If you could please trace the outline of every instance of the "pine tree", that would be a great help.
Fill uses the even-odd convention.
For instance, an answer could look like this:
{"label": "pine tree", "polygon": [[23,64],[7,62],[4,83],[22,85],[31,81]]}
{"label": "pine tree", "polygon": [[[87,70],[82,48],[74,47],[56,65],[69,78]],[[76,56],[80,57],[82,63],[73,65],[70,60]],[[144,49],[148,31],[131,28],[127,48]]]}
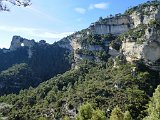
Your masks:
{"label": "pine tree", "polygon": [[106,117],[104,112],[100,110],[95,110],[93,113],[91,120],[106,120]]}
{"label": "pine tree", "polygon": [[152,98],[149,104],[148,112],[148,116],[145,118],[143,119],[146,120],[160,120],[160,84],[155,91],[155,93],[154,93]]}
{"label": "pine tree", "polygon": [[84,104],[80,107],[79,112],[76,118],[76,120],[106,120],[107,119],[104,112],[100,110],[94,110],[92,106],[90,105],[92,104],[87,103],[85,104]]}
{"label": "pine tree", "polygon": [[124,114],[124,120],[133,120],[131,115],[129,111],[126,111]]}
{"label": "pine tree", "polygon": [[76,120],[88,120],[92,118],[92,115],[94,110],[92,106],[90,105],[92,104],[87,103],[85,105],[84,103],[81,107],[80,105],[79,114],[77,116]]}
{"label": "pine tree", "polygon": [[123,112],[121,110],[118,106],[116,107],[112,110],[112,112],[110,118],[110,120],[123,120],[124,118]]}

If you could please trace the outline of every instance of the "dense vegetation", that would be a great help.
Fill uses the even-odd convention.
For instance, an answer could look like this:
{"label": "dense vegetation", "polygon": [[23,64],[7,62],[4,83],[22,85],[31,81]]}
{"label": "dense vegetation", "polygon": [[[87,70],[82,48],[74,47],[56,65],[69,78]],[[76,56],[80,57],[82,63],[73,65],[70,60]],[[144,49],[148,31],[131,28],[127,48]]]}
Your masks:
{"label": "dense vegetation", "polygon": [[141,24],[140,23],[137,27],[129,30],[118,38],[123,41],[124,39],[129,38],[130,38],[131,43],[132,42],[136,42],[138,44],[142,44],[145,40],[144,36],[145,34],[145,30],[147,29],[147,25]]}
{"label": "dense vegetation", "polygon": [[33,86],[33,87],[38,85],[39,81],[39,79],[34,76],[36,75],[34,75],[32,70],[27,64],[23,63],[19,64],[17,64],[12,67],[8,68],[8,69],[1,72],[0,75],[0,84],[1,82],[0,91],[0,95],[12,93],[18,93],[21,89],[28,88],[31,86]]}
{"label": "dense vegetation", "polygon": [[20,48],[15,51],[9,52],[4,53],[2,49],[0,49],[0,72],[3,70],[9,69],[8,68],[13,66],[14,64],[18,64],[27,62],[28,60],[28,55],[27,48],[25,47],[21,48]]}
{"label": "dense vegetation", "polygon": [[[140,25],[117,37],[111,34],[103,35],[90,34],[87,29],[85,29],[67,37],[68,41],[63,41],[50,45],[42,41],[41,43],[37,43],[32,49],[33,54],[31,58],[28,58],[28,48],[24,47],[20,48],[15,51],[11,51],[5,53],[0,49],[0,74],[0,95],[5,95],[0,97],[0,119],[17,120],[51,120],[55,119],[57,120],[61,119],[66,120],[74,119],[79,120],[160,120],[160,76],[159,72],[151,70],[145,66],[141,60],[132,63],[127,63],[124,54],[114,57],[107,55],[109,46],[119,51],[122,43],[127,38],[129,38],[130,42],[136,42],[136,44],[141,44],[147,39],[144,39],[146,30],[151,31],[156,29],[156,35],[160,28],[160,21],[154,20],[147,25],[140,24]],[[93,61],[86,59],[76,61],[76,68],[71,69],[72,56],[69,50],[58,46],[58,44],[67,44],[69,40],[76,38],[78,43],[82,45],[83,49],[77,49],[74,53],[76,54],[97,57],[101,60]],[[132,14],[136,9],[139,13],[144,8],[151,5],[155,7],[159,6],[159,1],[155,0],[133,8],[126,11],[126,14]],[[103,49],[101,50],[87,50],[91,46],[97,46]],[[102,22],[106,20],[101,18]],[[148,13],[143,13],[144,11],[141,12],[146,15]]]}
{"label": "dense vegetation", "polygon": [[148,112],[148,116],[143,120],[159,120],[160,118],[160,100],[159,102],[160,94],[160,84],[156,89],[150,102],[149,103]]}
{"label": "dense vegetation", "polygon": [[106,117],[104,112],[100,110],[96,109],[98,110],[94,110],[94,108],[92,107],[93,106],[88,103],[85,104],[81,106],[80,107],[78,113],[77,117],[76,115],[76,120],[106,120]]}
{"label": "dense vegetation", "polygon": [[70,69],[71,65],[72,58],[71,57],[70,51],[67,49],[59,47],[56,43],[52,45],[46,44],[37,44],[32,48],[33,56],[30,60],[29,58],[28,64],[29,64],[36,75],[37,76],[42,79],[42,81],[46,80],[52,77],[57,74],[62,73]]}
{"label": "dense vegetation", "polygon": [[89,56],[93,56],[95,59],[96,57],[103,61],[106,61],[109,56],[107,52],[109,51],[105,50],[107,51],[103,50],[99,51],[91,51],[84,49],[77,49],[75,52],[76,54]]}
{"label": "dense vegetation", "polygon": [[9,105],[13,106],[9,112],[4,114],[5,115],[9,116],[9,119],[14,119],[18,120],[19,119],[23,120],[28,119],[32,120],[33,119],[38,119],[42,117],[45,119],[53,119],[53,113],[55,118],[62,118],[68,115],[74,115],[68,112],[71,110],[77,109],[80,104],[84,102],[89,102],[93,105],[95,109],[99,108],[105,112],[106,117],[109,117],[112,109],[118,105],[121,108],[122,112],[129,111],[131,115],[134,119],[139,120],[143,118],[146,114],[146,109],[145,105],[149,102],[149,96],[151,96],[158,83],[159,85],[159,74],[154,72],[145,70],[142,68],[138,69],[135,75],[131,73],[132,66],[128,64],[124,65],[119,65],[119,68],[114,68],[110,65],[105,63],[96,63],[84,61],[80,63],[80,69],[71,70],[67,72],[62,75],[59,75],[53,78],[48,81],[41,84],[35,89],[31,88],[29,90],[25,90],[21,91],[19,95],[12,94],[7,96],[0,97],[0,102],[9,104]]}
{"label": "dense vegetation", "polygon": [[76,33],[76,34],[80,34],[80,39],[79,37],[78,42],[84,46],[89,45],[98,45],[103,47],[104,43],[108,41],[108,42],[113,40],[116,39],[117,36],[116,36],[112,34],[99,35],[97,34],[87,34],[87,31],[86,30],[82,30],[82,31]]}
{"label": "dense vegetation", "polygon": [[[28,58],[28,49],[27,47],[23,47],[16,50],[5,53],[1,49],[0,52],[0,79],[0,85],[1,83],[0,90],[0,95],[11,93],[18,93],[21,89],[28,88],[31,86],[34,87],[38,85],[40,83],[47,80],[56,75],[60,73],[62,73],[70,69],[71,65],[71,57],[70,53],[71,52],[66,49],[60,47],[55,44],[51,45],[47,44],[43,44],[37,43],[32,49],[33,54],[31,58]],[[23,63],[25,64],[20,64]]]}

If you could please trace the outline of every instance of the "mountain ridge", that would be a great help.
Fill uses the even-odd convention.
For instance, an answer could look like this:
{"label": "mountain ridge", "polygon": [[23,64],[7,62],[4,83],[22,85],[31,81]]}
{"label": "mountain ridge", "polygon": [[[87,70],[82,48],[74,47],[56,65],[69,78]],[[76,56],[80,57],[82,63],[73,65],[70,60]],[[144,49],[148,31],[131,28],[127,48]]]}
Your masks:
{"label": "mountain ridge", "polygon": [[[48,64],[47,68],[45,63],[42,68],[37,64],[38,60],[43,60],[41,61],[47,63],[51,60],[45,55],[50,53],[52,59],[54,51],[53,48],[56,47],[57,49],[56,59],[54,59],[53,63],[57,62],[54,70],[61,69],[67,65],[71,66],[67,69],[65,69],[63,74],[59,74],[51,75],[49,80],[40,83],[37,87],[21,90],[18,95],[14,94],[10,94],[0,97],[0,116],[5,117],[10,120],[38,120],[63,119],[67,116],[72,120],[76,119],[79,112],[79,106],[87,102],[91,103],[95,109],[100,109],[104,111],[107,120],[108,120],[112,110],[117,106],[121,108],[122,112],[128,111],[134,120],[144,120],[147,115],[147,105],[150,101],[155,89],[160,83],[160,69],[158,69],[160,56],[159,57],[160,49],[159,31],[160,25],[160,1],[151,1],[129,9],[123,14],[125,15],[118,14],[109,18],[101,18],[89,27],[81,31],[79,31],[51,45],[46,44],[45,41],[41,41],[44,45],[37,43],[38,47],[34,50],[34,45],[30,47],[30,44],[24,44],[21,37],[13,37],[17,39],[12,43],[11,48],[17,48],[10,51],[15,52],[19,49],[27,48],[25,50],[31,49],[33,53],[30,58],[28,52],[25,52],[27,59],[31,59],[34,57],[34,53],[38,50],[34,64],[36,64],[35,71],[40,69],[43,71],[37,71],[38,75],[49,71],[49,65],[52,69],[52,64]],[[70,63],[67,57],[66,64],[62,64],[66,57],[71,56]],[[62,48],[65,50],[62,52],[62,56],[58,57],[59,53]],[[63,55],[67,49],[68,55]],[[6,70],[2,73],[8,73]],[[21,46],[22,42],[25,46]],[[118,29],[122,27],[124,29]],[[18,40],[18,45],[14,43],[17,43]],[[61,68],[58,66],[62,65]]]}

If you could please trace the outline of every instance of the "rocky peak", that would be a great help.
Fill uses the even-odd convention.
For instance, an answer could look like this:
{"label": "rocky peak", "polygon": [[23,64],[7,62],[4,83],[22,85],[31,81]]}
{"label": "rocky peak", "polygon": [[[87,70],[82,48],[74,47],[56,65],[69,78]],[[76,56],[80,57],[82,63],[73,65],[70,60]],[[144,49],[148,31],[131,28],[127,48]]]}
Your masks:
{"label": "rocky peak", "polygon": [[10,50],[16,50],[17,48],[24,47],[29,47],[29,48],[33,46],[34,46],[35,42],[34,40],[30,40],[23,38],[19,36],[13,36],[11,43]]}
{"label": "rocky peak", "polygon": [[36,42],[34,40],[30,40],[23,38],[19,36],[13,36],[11,43],[10,50],[13,51],[19,48],[24,47],[28,47],[28,58],[31,58],[32,56],[32,52],[31,48],[35,45]]}

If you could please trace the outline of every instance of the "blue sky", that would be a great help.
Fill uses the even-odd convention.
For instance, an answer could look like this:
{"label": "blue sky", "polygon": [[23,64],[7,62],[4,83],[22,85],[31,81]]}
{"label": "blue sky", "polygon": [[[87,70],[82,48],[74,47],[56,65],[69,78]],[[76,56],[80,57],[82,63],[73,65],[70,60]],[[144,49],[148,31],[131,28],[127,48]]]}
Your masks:
{"label": "blue sky", "polygon": [[19,35],[25,38],[30,39],[35,39],[35,41],[44,40],[45,40],[49,43],[52,43],[76,31],[86,28],[93,22],[97,21],[100,16],[104,18],[110,15],[111,14],[122,13],[129,7],[137,5],[144,2],[149,1],[147,0],[32,0],[32,5],[28,7],[22,8],[24,7],[18,7],[10,5],[11,12],[0,12],[0,48],[4,48],[2,47],[8,48],[10,45],[11,40],[13,35]]}

